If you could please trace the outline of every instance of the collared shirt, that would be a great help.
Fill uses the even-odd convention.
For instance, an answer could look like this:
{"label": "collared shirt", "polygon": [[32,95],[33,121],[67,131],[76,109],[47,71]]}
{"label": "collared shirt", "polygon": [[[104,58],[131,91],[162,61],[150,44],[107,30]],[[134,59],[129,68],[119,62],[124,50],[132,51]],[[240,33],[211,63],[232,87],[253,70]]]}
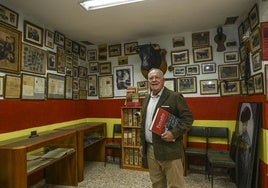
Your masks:
{"label": "collared shirt", "polygon": [[155,96],[151,93],[150,95],[150,99],[147,107],[146,119],[145,124],[146,122],[145,131],[145,136],[146,142],[151,143],[152,143],[152,132],[150,131],[150,127],[152,122],[155,109],[160,97],[162,93],[164,88],[162,88],[160,92]]}

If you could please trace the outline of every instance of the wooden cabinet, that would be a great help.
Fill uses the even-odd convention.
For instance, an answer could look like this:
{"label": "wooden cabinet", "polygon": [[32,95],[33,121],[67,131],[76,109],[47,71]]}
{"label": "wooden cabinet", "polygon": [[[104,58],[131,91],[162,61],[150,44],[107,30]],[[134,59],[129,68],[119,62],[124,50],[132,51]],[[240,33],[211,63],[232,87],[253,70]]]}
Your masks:
{"label": "wooden cabinet", "polygon": [[[77,143],[76,132],[72,130],[68,130],[64,131],[51,131],[43,133],[36,137],[28,138],[27,136],[19,138],[4,141],[0,143],[0,165],[1,169],[0,174],[0,187],[9,188],[27,188],[27,176],[41,170],[45,170],[45,177],[46,183],[52,184],[67,185],[77,186],[78,183],[77,178],[77,157],[76,153],[77,149]],[[29,156],[42,157],[44,153],[43,150],[50,150],[52,151],[58,148],[71,150],[63,155],[58,157],[47,159],[43,159],[41,164],[40,162],[34,165],[30,165]],[[47,161],[44,163],[42,162]]]}
{"label": "wooden cabinet", "polygon": [[125,168],[142,170],[142,161],[139,150],[141,144],[140,141],[141,119],[141,107],[122,107],[121,109],[122,141],[122,167]]}
{"label": "wooden cabinet", "polygon": [[75,130],[77,135],[77,159],[78,181],[83,181],[84,177],[84,161],[104,161],[105,149],[105,143],[107,135],[106,134],[107,130],[106,129],[106,123],[102,122],[86,122],[88,123],[75,124],[75,125],[63,127],[58,130]]}

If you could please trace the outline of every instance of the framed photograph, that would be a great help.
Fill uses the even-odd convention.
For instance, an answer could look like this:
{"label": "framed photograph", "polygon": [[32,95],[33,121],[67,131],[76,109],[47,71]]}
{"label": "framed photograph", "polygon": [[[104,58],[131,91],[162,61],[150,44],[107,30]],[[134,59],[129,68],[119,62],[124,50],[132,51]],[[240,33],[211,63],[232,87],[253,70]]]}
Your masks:
{"label": "framed photograph", "polygon": [[0,13],[1,11],[0,22],[1,22],[8,25],[13,27],[16,28],[18,27],[18,23],[19,17],[18,13],[2,5],[0,5]]}
{"label": "framed photograph", "polygon": [[200,80],[200,94],[202,95],[217,94],[218,94],[218,80],[216,79],[213,79],[209,80]]}
{"label": "framed photograph", "polygon": [[99,73],[102,74],[111,74],[111,62],[107,62],[103,63],[99,63]]}
{"label": "framed photograph", "polygon": [[114,94],[113,93],[113,75],[103,75],[98,77],[98,84],[99,98],[113,98]]}
{"label": "framed photograph", "polygon": [[176,77],[181,76],[185,76],[186,74],[186,67],[184,66],[174,66],[173,75]]}
{"label": "framed photograph", "polygon": [[47,56],[47,51],[44,50],[27,44],[22,44],[22,61],[21,70],[37,74],[43,74],[43,76],[46,72],[47,64],[48,57]]}
{"label": "framed photograph", "polygon": [[261,52],[260,50],[251,56],[252,58],[251,63],[252,61],[252,68],[253,72],[255,72],[261,69],[262,69],[262,63],[261,56]]}
{"label": "framed photograph", "polygon": [[218,65],[218,69],[219,77],[220,80],[230,80],[230,79],[234,80],[239,79],[239,65],[237,64],[230,64],[228,65]]}
{"label": "framed photograph", "polygon": [[83,79],[79,78],[79,89],[82,90],[86,90],[87,88],[87,80],[82,78]]}
{"label": "framed photograph", "polygon": [[72,62],[73,66],[74,67],[78,67],[79,63],[79,59],[78,61],[79,58],[77,54],[72,54],[72,58],[73,64]]}
{"label": "framed photograph", "polygon": [[65,43],[64,41],[65,48],[64,46],[65,51],[67,54],[71,54],[72,52],[72,42],[73,44],[72,40],[66,37],[65,38]]}
{"label": "framed photograph", "polygon": [[80,44],[76,42],[72,41],[72,52],[77,55],[80,56]]}
{"label": "framed photograph", "polygon": [[95,49],[91,49],[93,50],[87,50],[87,60],[90,61],[96,61],[97,59],[97,50]]}
{"label": "framed photograph", "polygon": [[259,73],[253,76],[254,82],[254,93],[257,94],[263,94],[264,92],[264,88],[263,77],[263,73]]}
{"label": "framed photograph", "polygon": [[0,76],[0,96],[2,97],[4,94],[4,76]]}
{"label": "framed photograph", "polygon": [[189,50],[182,50],[178,51],[172,51],[171,54],[171,61],[172,65],[188,64],[189,62]]}
{"label": "framed photograph", "polygon": [[241,93],[239,94],[243,95],[247,95],[248,93],[248,91],[246,83],[244,79],[242,80],[240,80]]}
{"label": "framed photograph", "polygon": [[121,56],[121,44],[118,44],[114,45],[110,45],[109,48],[109,57]]}
{"label": "framed photograph", "polygon": [[0,45],[3,46],[8,46],[8,48],[6,49],[4,49],[4,53],[0,55],[2,56],[0,60],[0,70],[5,72],[9,72],[18,74],[20,72],[21,58],[21,32],[17,30],[7,26],[0,24],[0,38],[4,39],[6,40],[0,40]]}
{"label": "framed photograph", "polygon": [[197,78],[195,77],[181,77],[183,78],[178,78],[177,80],[177,84],[178,92],[183,94],[192,93],[197,93]]}
{"label": "framed photograph", "polygon": [[89,62],[89,73],[98,73],[99,71],[99,63],[97,62]]}
{"label": "framed photograph", "polygon": [[102,45],[98,45],[98,60],[101,61],[106,61],[107,59],[107,44],[100,44]]}
{"label": "framed photograph", "polygon": [[119,56],[118,59],[118,65],[127,65],[128,63],[128,56]]}
{"label": "framed photograph", "polygon": [[140,98],[143,98],[148,94],[149,90],[148,82],[147,80],[145,81],[141,81],[137,82],[137,91],[138,93]]}
{"label": "framed photograph", "polygon": [[246,48],[245,45],[243,45],[239,47],[240,59],[242,61],[246,61],[248,53]]}
{"label": "framed photograph", "polygon": [[22,99],[31,100],[44,100],[46,95],[46,78],[44,77],[32,75],[26,74],[22,74],[22,83],[21,81],[22,87],[22,93],[21,97]]}
{"label": "framed photograph", "polygon": [[177,87],[176,78],[166,78],[165,81],[164,86],[173,91],[177,91]]}
{"label": "framed photograph", "polygon": [[185,46],[185,37],[179,36],[178,37],[174,37],[172,40],[173,46],[173,48],[177,47],[181,47]]}
{"label": "framed photograph", "polygon": [[86,51],[86,47],[82,45],[80,45],[80,50],[79,55],[80,59],[85,61],[86,59],[86,55],[87,55]]}
{"label": "framed photograph", "polygon": [[199,65],[190,65],[186,66],[186,74],[189,75],[199,75],[200,74],[200,70]]}
{"label": "framed photograph", "polygon": [[47,98],[50,99],[64,99],[65,95],[65,76],[63,76],[55,74],[48,73],[47,76]]}
{"label": "framed photograph", "polygon": [[239,95],[240,93],[240,81],[238,80],[236,81],[222,81],[220,84],[220,90],[221,92],[220,91],[221,96]]}
{"label": "framed photograph", "polygon": [[224,52],[224,62],[227,63],[234,62],[238,62],[239,60],[239,56],[238,51],[232,51],[230,52]]}
{"label": "framed photograph", "polygon": [[247,85],[247,91],[248,95],[253,95],[255,93],[254,78],[252,75],[248,80]]}
{"label": "framed photograph", "polygon": [[55,31],[54,36],[54,42],[55,44],[60,46],[64,48],[65,46],[65,36],[61,33],[57,31]]}
{"label": "framed photograph", "polygon": [[57,72],[63,74],[65,74],[66,70],[65,71],[66,67],[66,63],[65,52],[64,48],[63,48],[59,46],[57,46]]}
{"label": "framed photograph", "polygon": [[43,45],[43,29],[40,27],[36,25],[25,20],[24,23],[24,41],[35,45],[40,46],[42,47]]}
{"label": "framed photograph", "polygon": [[71,76],[67,76],[69,75],[65,76],[65,99],[72,99],[73,97],[73,77]]}
{"label": "framed photograph", "polygon": [[245,77],[245,61],[241,62],[239,65],[240,75],[243,80]]}
{"label": "framed photograph", "polygon": [[124,55],[130,55],[137,54],[137,51],[135,49],[136,46],[138,46],[138,42],[131,42],[129,43],[125,43],[124,46]]}
{"label": "framed photograph", "polygon": [[133,67],[133,65],[128,65],[126,66],[117,66],[113,67],[114,83],[114,96],[126,96],[126,89],[129,87],[134,85]]}
{"label": "framed photograph", "polygon": [[73,100],[79,100],[79,92],[80,91],[77,90],[73,91]]}
{"label": "framed photograph", "polygon": [[210,44],[210,39],[209,32],[200,32],[196,33],[192,33],[192,47],[194,47],[209,46]]}
{"label": "framed photograph", "polygon": [[54,49],[54,32],[51,31],[47,29],[45,31],[45,46],[49,48]]}
{"label": "framed photograph", "polygon": [[86,100],[87,98],[87,90],[79,90],[79,100]]}
{"label": "framed photograph", "polygon": [[79,66],[78,69],[78,77],[81,78],[87,78],[87,67]]}
{"label": "framed photograph", "polygon": [[268,22],[264,22],[262,23],[261,24],[261,39],[263,40],[261,40],[262,56],[262,60],[268,60]]}
{"label": "framed photograph", "polygon": [[268,101],[268,64],[266,64],[265,67],[265,83],[266,93],[265,91],[266,97],[266,101]]}
{"label": "framed photograph", "polygon": [[252,32],[250,36],[250,40],[251,52],[253,52],[253,53],[260,49],[261,44],[261,40],[260,36],[261,37],[260,33],[260,29],[259,27],[255,27],[257,28]]}
{"label": "framed photograph", "polygon": [[259,23],[259,14],[257,5],[256,3],[250,11],[248,16],[250,25],[251,31],[255,29]]}
{"label": "framed photograph", "polygon": [[194,62],[198,62],[211,61],[213,60],[212,52],[212,48],[211,46],[207,46],[209,47],[195,48],[193,50],[193,56]]}
{"label": "framed photograph", "polygon": [[56,62],[57,56],[56,58],[56,53],[51,51],[47,51],[47,68],[48,70],[52,70],[56,71],[57,69]]}
{"label": "framed photograph", "polygon": [[203,63],[202,65],[201,63],[202,73],[203,74],[209,74],[217,72],[216,71],[216,63]]}
{"label": "framed photograph", "polygon": [[98,91],[97,88],[98,90],[97,85],[97,75],[89,75],[88,78],[88,96],[97,96]]}
{"label": "framed photograph", "polygon": [[21,78],[20,76],[6,75],[5,76],[5,81],[4,98],[7,99],[19,99],[21,95]]}

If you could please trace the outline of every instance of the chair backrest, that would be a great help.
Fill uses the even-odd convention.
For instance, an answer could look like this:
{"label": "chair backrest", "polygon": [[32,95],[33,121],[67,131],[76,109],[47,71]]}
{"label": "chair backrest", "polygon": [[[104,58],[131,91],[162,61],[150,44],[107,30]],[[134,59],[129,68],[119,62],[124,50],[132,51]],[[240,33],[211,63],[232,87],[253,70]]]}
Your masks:
{"label": "chair backrest", "polygon": [[198,126],[192,126],[188,132],[187,135],[187,142],[191,142],[188,140],[191,138],[198,138],[199,140],[204,142],[205,144],[206,149],[207,147],[207,129],[206,127]]}
{"label": "chair backrest", "polygon": [[121,124],[114,124],[113,127],[113,136],[112,141],[114,142],[115,141],[115,137],[117,136],[121,136]]}
{"label": "chair backrest", "polygon": [[229,148],[229,129],[225,127],[208,127],[208,142],[210,142],[210,139],[214,138],[222,140],[226,142],[228,150]]}

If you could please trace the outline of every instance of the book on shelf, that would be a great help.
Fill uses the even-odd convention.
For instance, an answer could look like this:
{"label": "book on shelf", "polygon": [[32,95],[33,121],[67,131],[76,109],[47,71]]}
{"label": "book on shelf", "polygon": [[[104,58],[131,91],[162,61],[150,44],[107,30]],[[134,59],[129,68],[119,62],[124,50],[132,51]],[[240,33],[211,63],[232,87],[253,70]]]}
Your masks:
{"label": "book on shelf", "polygon": [[166,131],[169,130],[173,129],[178,123],[179,121],[178,117],[170,113],[163,108],[159,107],[157,110],[152,122],[152,123],[150,127],[150,131],[151,131],[156,134],[160,135]]}

